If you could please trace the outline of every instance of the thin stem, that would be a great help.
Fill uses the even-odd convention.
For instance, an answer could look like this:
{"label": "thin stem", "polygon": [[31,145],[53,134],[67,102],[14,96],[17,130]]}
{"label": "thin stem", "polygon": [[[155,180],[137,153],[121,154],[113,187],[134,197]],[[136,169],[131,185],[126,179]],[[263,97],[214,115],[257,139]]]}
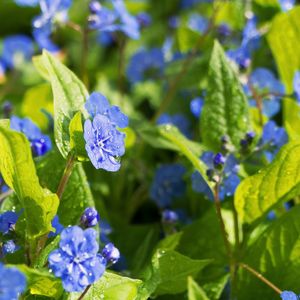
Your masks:
{"label": "thin stem", "polygon": [[88,47],[88,37],[89,31],[88,27],[86,27],[81,31],[82,33],[82,44],[81,63],[81,73],[82,79],[88,90],[89,81],[88,78],[87,69],[87,65]]}
{"label": "thin stem", "polygon": [[82,300],[85,296],[87,292],[88,292],[91,287],[91,285],[88,285],[84,291],[79,297],[78,300]]}
{"label": "thin stem", "polygon": [[276,293],[281,294],[282,292],[282,290],[281,290],[271,282],[267,279],[261,274],[252,268],[248,265],[244,263],[240,263],[239,265],[243,268],[250,272],[251,273],[275,291]]}
{"label": "thin stem", "polygon": [[82,32],[83,34],[82,29],[80,25],[70,21],[68,21],[65,25],[70,28],[77,32],[78,32],[82,34]]}
{"label": "thin stem", "polygon": [[264,121],[263,114],[263,97],[257,93],[256,89],[255,88],[251,83],[249,80],[249,87],[252,95],[255,101],[257,109],[258,109],[259,113],[259,121],[262,128],[263,126]]}
{"label": "thin stem", "polygon": [[9,196],[13,194],[15,192],[13,190],[9,190],[1,194],[0,195],[0,205],[4,199]]}
{"label": "thin stem", "polygon": [[75,164],[75,156],[71,155],[68,159],[65,167],[63,175],[61,179],[56,193],[59,199],[61,200],[63,193],[70,177],[74,166]]}

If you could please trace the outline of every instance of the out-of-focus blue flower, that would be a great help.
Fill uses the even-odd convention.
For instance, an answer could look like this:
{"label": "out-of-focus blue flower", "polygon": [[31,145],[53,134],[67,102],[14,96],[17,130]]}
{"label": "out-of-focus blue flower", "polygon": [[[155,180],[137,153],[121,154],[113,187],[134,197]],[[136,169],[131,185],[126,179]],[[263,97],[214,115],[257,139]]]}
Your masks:
{"label": "out-of-focus blue flower", "polygon": [[64,226],[60,223],[58,215],[57,215],[53,218],[52,222],[52,226],[55,230],[55,232],[50,232],[48,235],[48,237],[54,237],[60,234],[64,228]]}
{"label": "out-of-focus blue flower", "polygon": [[285,12],[290,10],[294,7],[296,0],[279,0],[279,3],[282,10],[283,11]]}
{"label": "out-of-focus blue flower", "polygon": [[0,215],[0,232],[4,234],[10,233],[8,232],[15,229],[14,228],[14,227],[18,219],[18,214],[12,211],[8,211],[3,213]]}
{"label": "out-of-focus blue flower", "polygon": [[195,13],[193,13],[190,17],[188,23],[188,27],[193,30],[202,34],[207,30],[209,22],[207,18],[204,17],[199,14]]}
{"label": "out-of-focus blue flower", "polygon": [[114,172],[119,170],[121,165],[119,159],[125,152],[125,147],[124,142],[125,134],[124,134],[117,130],[116,126],[111,122],[109,118],[103,115],[98,114],[94,118],[92,123],[89,119],[85,121],[84,126],[84,138],[86,142],[86,146],[85,147],[88,155],[92,163],[96,169],[100,168],[105,170]]}
{"label": "out-of-focus blue flower", "polygon": [[152,200],[155,201],[158,206],[162,208],[165,208],[171,205],[172,200],[175,198],[180,197],[184,194],[185,190],[185,184],[183,180],[183,176],[186,170],[182,165],[178,164],[165,164],[167,165],[162,165],[156,170],[152,184],[150,190],[150,195]]}
{"label": "out-of-focus blue flower", "polygon": [[193,172],[191,176],[192,186],[192,188],[195,192],[206,195],[207,196],[209,200],[213,201],[214,197],[213,193],[211,189],[207,183],[204,179],[202,175],[198,172]]}
{"label": "out-of-focus blue flower", "polygon": [[113,11],[101,6],[100,10],[95,11],[90,17],[89,15],[89,25],[90,29],[97,30],[104,32],[112,32],[116,30],[115,24],[114,24],[117,18],[117,15],[115,11]]}
{"label": "out-of-focus blue flower", "polygon": [[[5,257],[5,255],[14,253],[20,249],[20,246],[16,245],[16,243],[12,240],[7,240],[9,241],[4,242],[2,246],[2,253]],[[0,295],[1,296],[1,293]],[[1,297],[0,298],[1,300]]]}
{"label": "out-of-focus blue flower", "polygon": [[65,228],[62,232],[59,248],[51,252],[48,259],[50,268],[53,272],[55,276],[61,278],[64,289],[68,292],[79,292],[85,289],[88,285],[92,284],[102,276],[105,270],[106,262],[104,258],[99,253],[98,255],[99,246],[97,242],[97,232],[91,228],[84,230],[77,226]]}
{"label": "out-of-focus blue flower", "polygon": [[99,31],[97,38],[97,41],[102,45],[106,47],[112,46],[116,41],[115,38],[111,32],[103,31]]}
{"label": "out-of-focus blue flower", "polygon": [[259,141],[259,146],[267,149],[264,152],[269,162],[272,161],[277,152],[279,151],[282,146],[288,142],[288,136],[284,128],[282,127],[278,127],[275,122],[271,120],[265,124],[260,142]]}
{"label": "out-of-focus blue flower", "polygon": [[4,180],[1,174],[0,175],[0,192],[3,193],[8,191],[9,189]]}
{"label": "out-of-focus blue flower", "polygon": [[300,71],[296,71],[294,76],[293,83],[293,87],[296,98],[298,103],[300,104]]}
{"label": "out-of-focus blue flower", "polygon": [[92,227],[93,227],[97,225],[100,219],[100,217],[96,209],[92,207],[87,207],[81,217],[81,219],[80,221],[83,227],[84,226],[85,228]]}
{"label": "out-of-focus blue flower", "polygon": [[5,267],[1,262],[0,265],[0,292],[1,290],[0,299],[3,300],[15,300],[19,299],[20,294],[25,290],[26,286],[26,279],[25,275],[18,270],[18,269],[10,267]]}
{"label": "out-of-focus blue flower", "polygon": [[30,60],[32,56],[34,53],[34,49],[33,42],[30,38],[25,35],[13,35],[8,37],[3,40],[2,58],[3,64],[9,68],[12,68],[18,66],[24,62]]}
{"label": "out-of-focus blue flower", "polygon": [[40,49],[46,49],[51,52],[54,53],[59,51],[60,50],[58,46],[51,40],[52,28],[52,24],[50,23],[48,23],[43,26],[38,28],[34,28],[33,30],[33,34],[34,38]]}
{"label": "out-of-focus blue flower", "polygon": [[230,173],[227,177],[226,175],[220,187],[219,194],[219,196],[221,200],[225,199],[225,197],[229,197],[233,196],[236,189],[240,182],[240,179],[238,175],[234,173]]}
{"label": "out-of-focus blue flower", "polygon": [[177,212],[173,211],[174,210],[165,209],[164,211],[163,209],[162,216],[162,222],[168,224],[173,224],[177,223],[179,218]]}
{"label": "out-of-focus blue flower", "polygon": [[244,47],[241,47],[234,50],[228,50],[227,53],[228,58],[233,61],[242,69],[246,69],[250,65],[251,61],[251,57],[250,53],[248,49]]}
{"label": "out-of-focus blue flower", "polygon": [[108,236],[113,232],[112,228],[108,222],[102,219],[100,221],[100,239],[101,243],[108,244],[110,240]]}
{"label": "out-of-focus blue flower", "polygon": [[106,259],[107,265],[111,265],[116,263],[120,258],[120,251],[115,247],[113,243],[110,243],[106,244],[102,251],[102,256]]}
{"label": "out-of-focus blue flower", "polygon": [[39,4],[39,0],[14,0],[15,3],[20,6],[32,6],[30,7],[37,6]]}
{"label": "out-of-focus blue flower", "polygon": [[188,119],[182,114],[178,114],[170,115],[166,113],[164,113],[158,118],[157,123],[158,125],[171,124],[176,126],[185,136],[189,138],[192,136],[191,132],[190,123]]}
{"label": "out-of-focus blue flower", "polygon": [[192,113],[196,118],[200,118],[202,110],[204,103],[204,99],[200,97],[195,97],[197,98],[192,99],[190,103],[190,109]]}
{"label": "out-of-focus blue flower", "polygon": [[283,291],[280,295],[281,299],[284,300],[297,300],[299,299],[297,295],[294,292],[290,291]]}
{"label": "out-of-focus blue flower", "polygon": [[171,16],[168,20],[168,24],[171,29],[175,29],[179,27],[178,26],[180,25],[180,20],[178,16]]}
{"label": "out-of-focus blue flower", "polygon": [[161,49],[155,48],[147,50],[144,49],[140,50],[132,56],[129,64],[127,68],[127,76],[129,80],[134,83],[137,82],[142,81],[146,79],[154,79],[160,76],[162,76],[164,68],[164,55]]}
{"label": "out-of-focus blue flower", "polygon": [[210,3],[213,1],[211,0],[181,0],[181,7],[185,9],[190,8],[195,5],[199,3]]}
{"label": "out-of-focus blue flower", "polygon": [[85,107],[88,112],[91,116],[93,118],[97,115],[102,115],[106,117],[110,120],[112,124],[117,126],[121,128],[124,128],[128,126],[128,117],[122,113],[119,107],[117,106],[110,106],[110,105],[106,97],[102,94],[97,92],[93,92],[88,98],[85,104]]}
{"label": "out-of-focus blue flower", "polygon": [[230,27],[227,23],[222,23],[218,26],[217,30],[220,35],[224,37],[226,37],[230,36],[230,35],[232,31]]}
{"label": "out-of-focus blue flower", "polygon": [[150,26],[152,22],[152,18],[149,14],[145,12],[140,12],[142,13],[139,13],[136,17],[138,21],[140,26],[142,27],[146,27]]}
{"label": "out-of-focus blue flower", "polygon": [[29,119],[27,118],[22,119],[12,115],[11,120],[10,127],[15,130],[24,133],[30,142],[33,155],[35,156],[39,156],[43,155],[49,151],[52,147],[51,139],[46,135],[42,134],[41,130]]}

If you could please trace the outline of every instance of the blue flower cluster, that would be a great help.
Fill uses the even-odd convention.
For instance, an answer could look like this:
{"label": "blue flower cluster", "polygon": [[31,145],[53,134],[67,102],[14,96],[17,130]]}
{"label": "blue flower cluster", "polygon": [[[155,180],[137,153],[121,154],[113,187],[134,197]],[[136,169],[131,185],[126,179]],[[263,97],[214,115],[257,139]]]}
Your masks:
{"label": "blue flower cluster", "polygon": [[128,124],[128,118],[120,110],[118,106],[111,106],[105,96],[99,93],[92,93],[85,104],[85,108],[93,119],[93,122],[89,119],[84,122],[84,138],[86,142],[86,151],[92,163],[96,169],[103,169],[114,172],[119,170],[121,165],[119,159],[125,152],[125,146],[124,142],[125,134],[119,131],[116,127],[125,128]]}
{"label": "blue flower cluster", "polygon": [[300,298],[300,296],[299,296],[293,292],[291,291],[283,291],[280,295],[281,299],[284,300],[299,300]]}
{"label": "blue flower cluster", "polygon": [[10,127],[15,130],[24,133],[28,139],[30,143],[33,155],[34,156],[41,156],[48,152],[52,147],[51,139],[46,135],[42,134],[41,130],[29,119],[27,118],[22,119],[15,116],[11,117]]}

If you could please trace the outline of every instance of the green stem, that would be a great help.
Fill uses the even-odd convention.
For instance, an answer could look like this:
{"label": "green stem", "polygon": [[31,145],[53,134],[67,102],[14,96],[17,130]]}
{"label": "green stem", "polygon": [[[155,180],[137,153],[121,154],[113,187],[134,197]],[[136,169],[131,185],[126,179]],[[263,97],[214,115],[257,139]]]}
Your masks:
{"label": "green stem", "polygon": [[82,44],[81,63],[81,72],[82,80],[85,85],[87,88],[88,90],[89,82],[87,70],[87,65],[88,49],[89,51],[88,44],[88,37],[89,31],[88,27],[85,27],[82,31]]}
{"label": "green stem", "polygon": [[91,285],[88,285],[81,295],[79,296],[78,300],[82,300],[85,296],[87,292],[88,292],[91,287]]}
{"label": "green stem", "polygon": [[239,265],[246,270],[251,273],[256,277],[267,285],[275,291],[276,293],[280,294],[283,292],[279,288],[267,279],[261,274],[252,268],[248,265],[244,263],[240,263]]}

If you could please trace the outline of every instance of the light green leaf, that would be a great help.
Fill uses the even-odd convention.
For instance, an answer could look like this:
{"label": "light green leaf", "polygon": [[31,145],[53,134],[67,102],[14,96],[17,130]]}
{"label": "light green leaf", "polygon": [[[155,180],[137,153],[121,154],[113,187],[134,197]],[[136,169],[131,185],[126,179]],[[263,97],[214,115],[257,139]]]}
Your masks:
{"label": "light green leaf", "polygon": [[239,148],[241,139],[250,128],[249,123],[250,125],[247,99],[237,76],[237,75],[228,61],[222,48],[216,40],[215,42],[210,62],[208,77],[208,84],[207,93],[201,117],[201,127],[204,144],[216,151],[220,150],[222,136],[227,135],[229,138],[232,144]]}
{"label": "light green leaf", "polygon": [[[299,280],[300,272],[300,217],[300,207],[297,206],[275,221],[268,228],[247,251],[243,261],[260,273],[281,289],[293,291],[298,295],[300,292]],[[274,291],[246,270],[240,270],[240,287],[237,299],[249,300],[258,299],[278,299],[279,297]]]}
{"label": "light green leaf", "polygon": [[300,193],[300,174],[299,170],[300,166],[300,142],[290,142],[282,147],[282,148],[275,158],[273,162],[258,173],[245,179],[238,187],[235,194],[235,205],[241,221],[250,224],[265,214],[277,204],[283,201],[286,201],[296,196]]}
{"label": "light green leaf", "polygon": [[290,139],[291,140],[295,140],[300,139],[300,106],[295,102],[297,101],[287,98],[283,100],[283,116],[284,128],[285,126],[287,132]]}
{"label": "light green leaf", "polygon": [[296,7],[287,13],[282,13],[276,16],[273,21],[270,31],[267,35],[267,39],[272,52],[275,59],[277,63],[277,67],[281,78],[286,87],[287,93],[293,93],[293,79],[295,71],[300,70],[300,56],[295,54],[300,52],[300,46],[299,42],[300,38],[300,22],[299,24],[300,7]]}
{"label": "light green leaf", "polygon": [[42,57],[39,61],[46,70],[47,70],[52,88],[54,100],[54,130],[56,143],[63,157],[66,158],[71,150],[69,128],[71,120],[76,113],[81,110],[85,114],[84,105],[88,92],[83,84],[76,76],[76,75],[65,66],[56,58],[48,52],[44,50]]}
{"label": "light green leaf", "polygon": [[57,195],[52,193],[48,190],[41,187],[36,172],[29,143],[26,137],[21,133],[0,126],[0,172],[8,186],[15,191],[22,207],[24,211],[26,226],[26,231],[29,239],[35,239],[47,233],[52,229],[51,222],[57,211],[59,201]]}
{"label": "light green leaf", "polygon": [[[83,299],[88,300],[104,300],[102,299],[111,300],[115,300],[119,299],[126,300],[135,300],[139,299],[138,296],[140,286],[141,288],[142,281],[125,277],[109,272],[105,272],[105,274],[94,284],[91,287]],[[70,293],[68,299],[69,300],[77,300],[82,293]]]}
{"label": "light green leaf", "polygon": [[192,277],[189,277],[188,280],[188,300],[209,300],[209,299],[206,294],[204,290],[194,281]]}

